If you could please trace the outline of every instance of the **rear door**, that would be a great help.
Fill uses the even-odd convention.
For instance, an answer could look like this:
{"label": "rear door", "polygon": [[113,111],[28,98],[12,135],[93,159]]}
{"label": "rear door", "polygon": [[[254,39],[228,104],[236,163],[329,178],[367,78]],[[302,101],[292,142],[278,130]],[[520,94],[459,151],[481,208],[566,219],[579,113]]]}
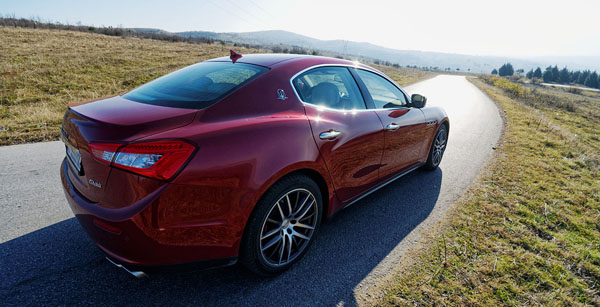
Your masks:
{"label": "rear door", "polygon": [[378,178],[384,142],[383,135],[383,127],[376,113],[367,109],[360,91],[353,77],[347,67],[320,67],[307,71],[293,79],[292,83],[300,98],[305,104],[305,110],[310,122],[314,138],[330,172],[338,199],[343,202],[349,201],[372,187]]}
{"label": "rear door", "polygon": [[395,175],[400,171],[410,168],[420,161],[422,145],[426,138],[426,123],[424,114],[420,109],[416,108],[407,107],[408,100],[405,94],[391,82],[385,78],[373,72],[359,69],[353,70],[359,78],[359,82],[367,89],[367,97],[368,102],[373,104],[374,109],[381,121],[384,129],[385,148],[382,160],[382,166],[380,170],[380,178],[386,179]]}

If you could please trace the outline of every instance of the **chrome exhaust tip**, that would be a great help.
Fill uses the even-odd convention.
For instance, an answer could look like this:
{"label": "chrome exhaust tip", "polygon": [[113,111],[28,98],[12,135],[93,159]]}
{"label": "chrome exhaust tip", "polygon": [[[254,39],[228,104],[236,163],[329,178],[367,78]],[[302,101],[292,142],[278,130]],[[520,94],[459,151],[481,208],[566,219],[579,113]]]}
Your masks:
{"label": "chrome exhaust tip", "polygon": [[105,257],[109,262],[117,267],[122,269],[124,270],[138,279],[147,278],[148,276],[145,272],[141,271],[137,271],[128,269],[128,268],[121,264],[115,262],[111,259],[109,257]]}

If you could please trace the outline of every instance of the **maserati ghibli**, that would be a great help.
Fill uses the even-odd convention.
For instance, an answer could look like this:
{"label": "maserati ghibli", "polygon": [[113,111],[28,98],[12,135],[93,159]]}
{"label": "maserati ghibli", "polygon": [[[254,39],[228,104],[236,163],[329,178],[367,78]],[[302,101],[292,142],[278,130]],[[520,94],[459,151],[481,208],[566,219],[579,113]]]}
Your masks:
{"label": "maserati ghibli", "polygon": [[305,55],[271,54],[240,55],[232,51],[230,56],[204,61],[173,72],[123,94],[69,107],[65,112],[61,133],[66,153],[60,171],[63,188],[70,207],[82,227],[112,263],[139,277],[149,268],[180,264],[201,262],[214,266],[240,263],[260,275],[273,275],[286,270],[301,258],[315,239],[321,224],[330,216],[396,179],[418,168],[435,169],[440,163],[448,141],[449,122],[443,108],[426,106],[426,98],[418,93],[410,96],[385,74],[367,65],[340,59]]}

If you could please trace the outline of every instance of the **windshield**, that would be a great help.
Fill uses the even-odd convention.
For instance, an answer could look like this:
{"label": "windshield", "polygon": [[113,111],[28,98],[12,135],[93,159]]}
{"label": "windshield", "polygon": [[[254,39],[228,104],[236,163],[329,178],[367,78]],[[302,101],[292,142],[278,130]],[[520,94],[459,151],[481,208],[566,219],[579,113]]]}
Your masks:
{"label": "windshield", "polygon": [[249,64],[225,62],[203,62],[179,70],[159,78],[135,89],[124,95],[124,98],[138,102],[162,106],[198,109],[208,107],[236,89],[268,70],[264,67]]}

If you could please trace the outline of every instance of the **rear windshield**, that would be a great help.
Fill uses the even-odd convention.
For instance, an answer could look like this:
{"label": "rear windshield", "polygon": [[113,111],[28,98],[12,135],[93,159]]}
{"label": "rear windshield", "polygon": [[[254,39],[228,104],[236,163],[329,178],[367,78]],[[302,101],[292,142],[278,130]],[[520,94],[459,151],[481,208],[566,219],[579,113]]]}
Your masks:
{"label": "rear windshield", "polygon": [[124,98],[138,102],[162,106],[198,109],[208,107],[228,94],[268,70],[264,67],[249,64],[225,62],[203,62],[179,70],[159,78],[135,89],[124,95]]}

